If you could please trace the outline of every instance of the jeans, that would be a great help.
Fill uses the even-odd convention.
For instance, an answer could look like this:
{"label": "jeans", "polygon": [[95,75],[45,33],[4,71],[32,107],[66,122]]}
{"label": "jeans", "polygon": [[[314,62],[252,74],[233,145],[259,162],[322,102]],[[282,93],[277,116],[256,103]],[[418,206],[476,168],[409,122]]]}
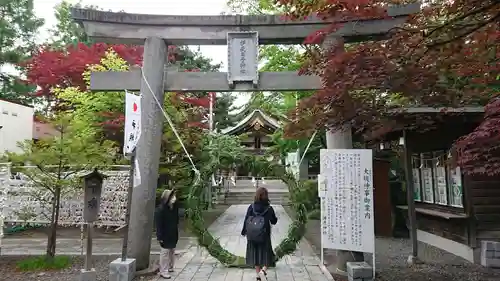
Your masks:
{"label": "jeans", "polygon": [[174,248],[171,249],[161,248],[159,264],[160,268],[160,274],[164,275],[168,275],[169,273],[168,271],[173,269],[174,266],[175,250]]}

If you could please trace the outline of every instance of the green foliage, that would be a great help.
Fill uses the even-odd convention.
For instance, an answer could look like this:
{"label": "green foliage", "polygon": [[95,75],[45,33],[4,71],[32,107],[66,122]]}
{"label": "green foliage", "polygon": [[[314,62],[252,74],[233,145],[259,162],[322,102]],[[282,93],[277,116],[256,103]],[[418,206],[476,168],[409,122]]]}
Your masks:
{"label": "green foliage", "polygon": [[[224,168],[216,165],[209,166],[201,171],[201,179],[199,183],[191,187],[186,206],[186,214],[191,231],[197,236],[199,245],[206,248],[209,253],[225,266],[243,268],[247,267],[244,257],[237,256],[224,249],[217,238],[213,237],[211,233],[205,228],[202,214],[203,210],[202,194],[203,192],[203,183],[209,180],[211,175],[219,168]],[[293,253],[305,232],[305,226],[307,222],[307,212],[303,203],[295,203],[301,195],[302,184],[296,181],[292,175],[286,174],[284,169],[280,166],[267,163],[267,169],[273,171],[277,174],[280,173],[281,178],[288,186],[291,195],[293,208],[297,215],[289,228],[287,237],[275,248],[276,258],[278,260],[289,254]]]}
{"label": "green foliage", "polygon": [[287,237],[275,248],[276,260],[280,259],[287,255],[291,254],[295,251],[298,244],[301,240],[305,233],[307,221],[307,211],[305,205],[300,202],[300,197],[302,197],[302,190],[304,190],[301,182],[297,181],[293,175],[287,173],[282,175],[282,179],[287,185],[289,189],[292,206],[295,213],[295,217],[287,232]]}
{"label": "green foliage", "polygon": [[275,133],[271,135],[272,142],[273,144],[269,149],[269,153],[274,155],[278,155],[281,159],[285,159],[286,158],[288,153],[296,151],[299,147],[299,143],[296,141],[289,140],[284,138],[284,134],[282,129],[278,129]]}
{"label": "green foliage", "polygon": [[253,154],[247,154],[242,160],[240,166],[245,170],[250,172],[253,176],[258,177],[275,177],[273,176],[279,177],[282,175],[281,166],[274,165],[270,165],[266,155],[262,156]]}
{"label": "green foliage", "polygon": [[176,51],[177,53],[177,60],[174,64],[179,67],[179,70],[190,70],[194,69],[205,72],[218,71],[221,67],[221,63],[214,63],[211,58],[204,57],[201,53],[200,49],[194,50],[185,46],[179,46]]}
{"label": "green foliage", "polygon": [[[36,99],[29,94],[34,88],[26,85],[20,81],[20,77],[23,73],[23,69],[18,66],[35,48],[35,37],[39,28],[44,24],[43,20],[36,17],[34,13],[33,0],[2,0],[0,7],[0,98],[25,104],[29,104]],[[19,74],[14,74],[3,71],[6,66],[14,66]]]}
{"label": "green foliage", "polygon": [[[81,186],[80,174],[98,167],[104,169],[116,152],[109,141],[100,141],[97,137],[97,131],[72,115],[68,114],[59,116],[50,123],[60,132],[58,136],[37,141],[30,140],[19,144],[22,152],[17,154],[13,153],[8,154],[9,158],[18,162],[27,163],[31,166],[18,167],[34,184],[34,188],[30,193],[47,211],[42,213],[47,214],[51,228],[47,245],[47,256],[53,258],[55,254],[56,236],[62,194],[74,192]],[[33,214],[32,210],[20,210],[27,221]]]}
{"label": "green foliage", "polygon": [[71,44],[76,44],[79,42],[87,44],[91,44],[92,42],[85,33],[83,28],[71,18],[71,13],[70,9],[74,7],[98,10],[98,6],[86,5],[82,6],[80,0],[77,4],[73,4],[65,0],[56,5],[54,9],[54,15],[57,21],[56,25],[52,27],[49,31],[51,35],[48,44],[55,48],[61,49]]}
{"label": "green foliage", "polygon": [[24,173],[40,187],[55,193],[56,189],[75,187],[79,185],[79,179],[73,176],[82,171],[88,171],[98,167],[105,167],[109,162],[109,157],[111,157],[117,152],[112,147],[111,143],[107,141],[99,141],[96,139],[97,131],[88,127],[86,123],[76,119],[73,115],[62,115],[50,122],[60,133],[57,137],[43,139],[36,141],[29,140],[19,144],[22,151],[21,153],[8,153],[8,155],[13,161],[25,163],[29,163],[30,166],[20,167]]}
{"label": "green foliage", "polygon": [[296,203],[303,204],[307,211],[307,213],[320,208],[320,201],[318,195],[318,185],[317,180],[307,180],[302,182],[300,190],[295,190],[298,194],[297,196]]}
{"label": "green foliage", "polygon": [[55,270],[59,270],[68,268],[72,266],[72,259],[67,256],[56,256],[52,258],[49,258],[45,256],[33,256],[35,257],[30,257],[17,262],[16,264],[16,268],[21,271],[36,271]]}
{"label": "green foliage", "polygon": [[[110,118],[102,113],[113,112],[111,113],[124,112],[125,102],[125,92],[97,92],[83,91],[76,87],[69,87],[62,89],[52,89],[56,97],[62,101],[61,105],[67,108],[75,118],[93,127],[102,127],[102,123]],[[83,75],[87,85],[90,85],[90,74],[93,70],[95,72],[106,71],[127,71],[129,68],[127,62],[123,59],[113,50],[109,50],[98,65],[91,65]]]}
{"label": "green foliage", "polygon": [[216,102],[214,110],[214,127],[218,130],[230,127],[235,125],[235,120],[234,116],[233,116],[228,113],[236,109],[233,105],[236,99],[236,97],[233,93],[229,92],[224,92],[222,93],[218,93],[216,98]]}
{"label": "green foliage", "polygon": [[247,155],[244,147],[241,145],[240,140],[237,136],[225,135],[208,135],[204,140],[204,144],[202,148],[203,154],[201,160],[210,164],[205,164],[205,166],[215,167],[216,169],[225,168],[230,168],[233,164],[237,164],[240,159],[244,159]]}
{"label": "green foliage", "polygon": [[271,0],[228,0],[226,3],[232,14],[240,14],[244,13],[252,15],[268,14],[281,13],[279,7],[277,6],[275,1]]}
{"label": "green foliage", "polygon": [[[178,46],[176,52],[177,60],[174,65],[178,67],[180,71],[195,69],[204,72],[215,72],[219,71],[221,67],[221,63],[215,63],[209,58],[203,56],[199,48],[195,50],[186,46]],[[235,121],[229,114],[234,109],[233,104],[237,97],[232,92],[226,92],[224,93],[217,93],[214,109],[214,124],[216,129],[221,129],[232,126],[234,125]],[[205,97],[209,94],[205,92],[198,92],[196,93],[190,93],[190,95],[198,98]]]}
{"label": "green foliage", "polygon": [[308,214],[308,219],[311,220],[320,220],[321,218],[321,210],[319,209],[315,209],[311,211]]}

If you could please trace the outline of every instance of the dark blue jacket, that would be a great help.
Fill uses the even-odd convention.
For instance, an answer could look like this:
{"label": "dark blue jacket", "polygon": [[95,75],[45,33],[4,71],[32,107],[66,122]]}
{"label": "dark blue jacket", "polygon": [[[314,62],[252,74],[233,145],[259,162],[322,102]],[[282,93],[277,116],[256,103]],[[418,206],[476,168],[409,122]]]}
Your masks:
{"label": "dark blue jacket", "polygon": [[160,244],[162,248],[166,248],[170,249],[176,247],[179,237],[178,231],[179,219],[179,208],[177,202],[173,204],[172,210],[168,205],[162,204],[157,208],[155,213],[156,227],[156,233],[157,239],[162,242]]}
{"label": "dark blue jacket", "polygon": [[271,224],[274,225],[276,224],[278,219],[277,218],[274,210],[270,205],[269,201],[261,202],[263,201],[259,201],[249,205],[245,217],[242,230],[240,235],[246,235],[246,222],[249,217],[253,215],[254,211],[258,213],[262,213],[263,212],[268,208],[266,213],[263,215],[265,219],[266,223],[266,227],[267,233],[271,234]]}

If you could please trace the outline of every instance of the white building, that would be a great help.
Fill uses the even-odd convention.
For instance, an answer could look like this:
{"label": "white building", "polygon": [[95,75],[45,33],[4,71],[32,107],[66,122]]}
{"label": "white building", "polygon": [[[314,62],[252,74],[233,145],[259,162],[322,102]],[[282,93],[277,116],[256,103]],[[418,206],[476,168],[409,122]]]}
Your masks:
{"label": "white building", "polygon": [[20,142],[33,139],[34,115],[34,109],[33,107],[2,100],[0,100],[0,155],[1,155],[8,151],[11,152],[20,152],[20,150],[17,143]]}

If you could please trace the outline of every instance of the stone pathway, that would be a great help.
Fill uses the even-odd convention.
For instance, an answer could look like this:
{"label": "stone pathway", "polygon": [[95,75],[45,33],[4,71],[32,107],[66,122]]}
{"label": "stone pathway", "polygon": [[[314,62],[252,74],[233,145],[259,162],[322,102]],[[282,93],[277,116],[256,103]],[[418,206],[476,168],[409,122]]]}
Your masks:
{"label": "stone pathway", "polygon": [[[179,257],[175,267],[176,271],[172,280],[179,281],[255,281],[255,271],[251,269],[243,269],[225,268],[220,264],[204,250],[193,247]],[[320,266],[320,260],[313,252],[307,241],[303,240],[294,254],[286,257],[278,262],[276,268],[268,270],[268,281],[322,281],[333,280],[330,274],[323,270]],[[246,247],[246,238],[241,236],[240,233],[246,211],[248,205],[231,205],[213,224],[209,229],[212,234],[220,239],[221,244],[229,251],[240,256],[244,256]],[[278,224],[272,228],[272,241],[274,246],[278,244],[286,235],[291,219],[280,204],[274,207],[278,217]],[[159,277],[155,277],[149,280],[163,280]]]}
{"label": "stone pathway", "polygon": [[[245,269],[225,268],[214,258],[210,256],[206,250],[198,246],[195,239],[181,239],[176,254],[178,258],[175,265],[174,281],[255,281],[255,272],[251,269]],[[280,260],[275,268],[268,270],[268,281],[324,281],[333,280],[332,276],[320,264],[320,259],[315,255],[307,240],[302,240],[295,253]],[[232,205],[212,224],[209,230],[214,236],[218,237],[222,245],[229,251],[240,256],[245,256],[246,238],[240,235],[245,213],[248,205]],[[20,239],[12,238],[3,240],[1,255],[39,255],[45,253],[46,239]],[[272,241],[274,247],[286,236],[291,219],[281,205],[274,206],[279,222],[272,228]],[[122,239],[95,239],[93,245],[94,255],[120,255]],[[81,243],[79,239],[58,239],[57,252],[62,255],[81,255]],[[151,255],[157,255],[160,249],[156,241],[152,241]],[[161,281],[159,277],[153,276],[140,279],[144,281],[148,280]]]}

